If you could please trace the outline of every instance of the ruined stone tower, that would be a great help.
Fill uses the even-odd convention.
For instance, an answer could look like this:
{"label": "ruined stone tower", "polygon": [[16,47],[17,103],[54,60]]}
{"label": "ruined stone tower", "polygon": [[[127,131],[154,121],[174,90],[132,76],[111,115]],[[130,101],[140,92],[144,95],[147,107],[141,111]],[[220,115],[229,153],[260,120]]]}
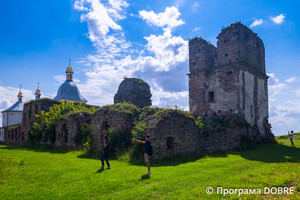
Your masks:
{"label": "ruined stone tower", "polygon": [[237,114],[244,118],[252,127],[256,128],[260,135],[264,138],[269,137],[270,133],[270,126],[268,122],[268,96],[267,77],[265,69],[265,51],[263,42],[256,34],[244,25],[238,22],[233,24],[226,28],[222,29],[221,33],[217,36],[217,48],[203,39],[199,38],[192,39],[189,43],[189,103],[190,111],[203,117],[210,117],[216,115],[224,115]]}
{"label": "ruined stone tower", "polygon": [[150,86],[146,82],[141,79],[135,78],[125,78],[120,84],[117,92],[114,97],[114,101],[115,105],[116,103],[127,102],[136,105],[136,106],[141,108],[146,106],[150,106],[152,105],[151,98],[152,95],[150,90]]}

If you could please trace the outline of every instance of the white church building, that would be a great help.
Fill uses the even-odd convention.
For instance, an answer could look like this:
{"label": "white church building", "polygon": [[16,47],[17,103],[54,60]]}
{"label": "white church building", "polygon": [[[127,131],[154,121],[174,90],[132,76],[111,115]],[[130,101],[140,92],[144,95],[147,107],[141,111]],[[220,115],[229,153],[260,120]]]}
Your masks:
{"label": "white church building", "polygon": [[20,88],[20,91],[17,97],[18,97],[18,101],[10,107],[2,112],[2,126],[0,129],[0,142],[3,142],[4,140],[4,128],[10,126],[21,124],[22,120],[22,116],[24,103],[22,101],[23,96]]}

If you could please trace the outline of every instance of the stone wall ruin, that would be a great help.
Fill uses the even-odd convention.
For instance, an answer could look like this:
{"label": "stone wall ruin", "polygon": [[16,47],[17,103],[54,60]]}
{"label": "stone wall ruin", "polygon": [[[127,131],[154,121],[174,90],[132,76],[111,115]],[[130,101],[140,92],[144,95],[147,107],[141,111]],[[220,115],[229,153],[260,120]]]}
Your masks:
{"label": "stone wall ruin", "polygon": [[233,24],[222,30],[218,37],[217,48],[210,44],[202,38],[195,38],[189,42],[190,59],[189,62],[190,71],[189,76],[189,101],[190,111],[205,118],[208,118],[217,115],[227,115],[236,114],[245,119],[252,126],[257,126],[262,138],[275,138],[270,131],[270,126],[268,122],[268,95],[267,76],[265,70],[265,53],[264,45],[261,39],[247,27],[238,22]]}
{"label": "stone wall ruin", "polygon": [[152,105],[151,100],[151,94],[149,85],[141,79],[135,78],[125,78],[121,83],[119,86],[118,90],[114,97],[114,104],[118,103],[127,102],[136,105],[136,106],[141,108],[146,106],[150,106]]}

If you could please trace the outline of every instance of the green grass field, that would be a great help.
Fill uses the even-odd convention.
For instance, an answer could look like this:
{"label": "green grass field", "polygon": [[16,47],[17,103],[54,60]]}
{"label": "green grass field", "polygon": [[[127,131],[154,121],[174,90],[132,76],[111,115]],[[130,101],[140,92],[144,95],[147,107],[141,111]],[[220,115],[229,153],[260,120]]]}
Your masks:
{"label": "green grass field", "polygon": [[[160,161],[152,161],[151,176],[144,175],[147,171],[143,161],[130,162],[124,157],[110,161],[112,170],[99,171],[101,164],[98,156],[88,157],[81,152],[50,149],[38,149],[15,146],[0,145],[0,199],[120,199],[239,199],[300,199],[300,135],[296,135],[295,142],[297,148],[291,148],[288,138],[277,139],[279,144],[270,144],[258,145],[253,150],[232,151],[225,153],[217,153],[210,155],[196,155],[185,157],[181,157]],[[235,194],[222,195],[215,192],[217,187],[238,189],[243,188],[261,189],[263,193],[264,187],[273,187],[293,187],[295,194],[246,194],[241,195]],[[206,194],[206,186],[211,186],[215,189],[213,194]]]}

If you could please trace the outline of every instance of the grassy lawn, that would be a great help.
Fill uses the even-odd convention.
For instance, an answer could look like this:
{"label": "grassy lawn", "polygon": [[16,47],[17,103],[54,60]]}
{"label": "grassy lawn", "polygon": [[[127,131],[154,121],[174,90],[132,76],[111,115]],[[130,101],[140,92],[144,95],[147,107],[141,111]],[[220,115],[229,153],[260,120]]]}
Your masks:
{"label": "grassy lawn", "polygon": [[[128,199],[238,199],[300,199],[300,138],[298,134],[295,139],[296,148],[291,148],[288,137],[277,138],[278,144],[270,144],[260,145],[251,150],[233,151],[226,153],[218,153],[210,155],[196,155],[152,162],[152,175],[146,176],[146,167],[142,161],[129,162],[126,158],[111,161],[111,170],[99,171],[101,164],[98,156],[90,157],[84,156],[82,152],[47,149],[34,149],[16,146],[0,145],[0,199]],[[294,187],[294,195],[288,194],[244,194],[240,196],[231,194],[224,195],[216,193],[216,187],[231,188],[259,188],[263,191],[263,187],[281,186]],[[212,186],[215,191],[212,195],[206,194],[206,186]]]}

